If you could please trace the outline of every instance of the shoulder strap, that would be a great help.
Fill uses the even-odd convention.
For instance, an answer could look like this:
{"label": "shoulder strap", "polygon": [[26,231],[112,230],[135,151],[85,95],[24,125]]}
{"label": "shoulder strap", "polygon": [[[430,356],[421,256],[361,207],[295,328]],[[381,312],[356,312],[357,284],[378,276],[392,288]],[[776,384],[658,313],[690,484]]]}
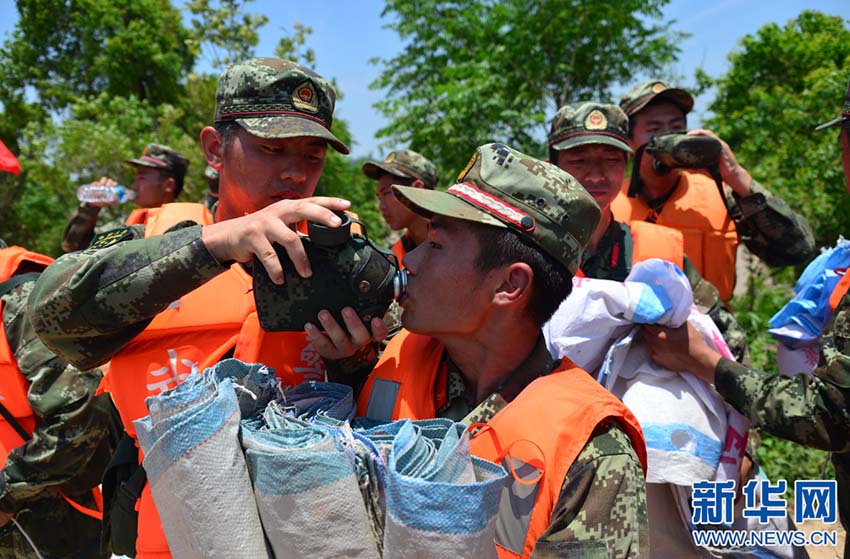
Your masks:
{"label": "shoulder strap", "polygon": [[21,438],[23,443],[30,439],[30,436],[24,428],[20,424],[16,419],[0,401],[0,416],[2,416],[16,432]]}
{"label": "shoulder strap", "polygon": [[35,281],[39,276],[41,272],[31,272],[27,273],[16,275],[5,281],[0,283],[0,297],[12,291],[16,287],[29,281]]}

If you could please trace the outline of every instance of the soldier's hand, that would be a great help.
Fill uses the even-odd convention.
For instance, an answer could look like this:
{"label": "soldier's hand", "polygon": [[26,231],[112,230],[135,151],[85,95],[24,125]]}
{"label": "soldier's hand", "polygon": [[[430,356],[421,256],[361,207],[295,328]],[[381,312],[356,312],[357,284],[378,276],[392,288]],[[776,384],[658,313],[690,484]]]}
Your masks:
{"label": "soldier's hand", "polygon": [[[100,186],[117,186],[119,183],[113,179],[104,176],[99,179],[90,183],[90,184]],[[87,202],[86,205],[94,207],[103,207],[107,206],[116,205],[117,201],[113,202]]]}
{"label": "soldier's hand", "polygon": [[739,196],[744,197],[748,196],[752,194],[751,186],[752,178],[748,171],[739,164],[733,152],[728,144],[714,133],[708,130],[702,129],[695,129],[687,132],[688,135],[703,136],[711,137],[719,141],[722,147],[719,163],[719,170],[723,181],[731,187]]}
{"label": "soldier's hand", "polygon": [[641,339],[649,349],[652,359],[659,365],[669,370],[677,372],[690,372],[711,385],[714,381],[714,372],[721,355],[708,346],[694,326],[688,323],[678,328],[672,328],[655,325],[643,325],[641,333]]}
{"label": "soldier's hand", "polygon": [[305,324],[305,331],[314,344],[318,352],[324,359],[333,360],[345,359],[354,355],[368,344],[384,340],[388,333],[388,327],[380,317],[372,318],[370,322],[371,333],[352,307],[345,307],[342,312],[344,328],[334,319],[331,313],[325,310],[321,311],[318,316],[322,329],[311,323]]}
{"label": "soldier's hand", "polygon": [[310,277],[312,272],[302,244],[294,228],[299,221],[307,220],[331,227],[339,226],[342,220],[331,211],[341,211],[350,208],[350,202],[344,199],[327,197],[315,197],[296,200],[281,200],[251,214],[202,227],[202,241],[211,255],[221,262],[232,261],[247,262],[257,255],[274,283],[281,285],[284,281],[282,266],[272,246],[275,242],[283,246],[299,275],[305,278]]}
{"label": "soldier's hand", "polygon": [[0,529],[4,526],[9,523],[14,516],[14,514],[9,513],[1,511],[0,512]]}

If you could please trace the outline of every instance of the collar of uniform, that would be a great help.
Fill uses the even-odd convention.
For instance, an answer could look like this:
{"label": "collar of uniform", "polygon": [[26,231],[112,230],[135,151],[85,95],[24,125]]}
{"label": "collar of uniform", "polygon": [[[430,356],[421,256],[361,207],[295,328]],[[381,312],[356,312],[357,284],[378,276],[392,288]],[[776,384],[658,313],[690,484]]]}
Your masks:
{"label": "collar of uniform", "polygon": [[[508,374],[492,395],[478,403],[474,402],[474,395],[469,394],[468,388],[461,372],[445,351],[443,357],[447,372],[447,381],[446,386],[447,394],[446,403],[438,413],[447,411],[451,408],[456,408],[457,404],[452,405],[461,397],[465,401],[467,410],[473,410],[467,417],[475,415],[479,407],[486,406],[494,397],[505,402],[510,402],[529,384],[535,379],[548,374],[558,366],[561,361],[553,359],[546,344],[544,336],[541,331],[532,351],[521,364]],[[463,391],[461,396],[461,386]]]}

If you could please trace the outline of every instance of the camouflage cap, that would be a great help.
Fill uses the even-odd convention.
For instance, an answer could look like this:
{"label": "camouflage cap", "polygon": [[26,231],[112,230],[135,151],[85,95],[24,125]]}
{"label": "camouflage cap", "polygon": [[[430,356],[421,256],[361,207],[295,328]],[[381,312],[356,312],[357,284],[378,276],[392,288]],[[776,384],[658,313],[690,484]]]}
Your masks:
{"label": "camouflage cap", "polygon": [[162,144],[151,143],[146,146],[139,158],[125,160],[125,163],[135,166],[139,166],[156,168],[168,171],[171,175],[181,178],[185,176],[188,166],[189,160],[174,149]]}
{"label": "camouflage cap", "polygon": [[457,183],[445,192],[398,186],[394,187],[397,195],[415,211],[426,217],[436,214],[513,230],[561,263],[572,275],[577,272],[583,251],[600,218],[600,210],[594,200],[574,177],[557,167],[521,153],[503,144],[493,143],[479,147],[466,167],[459,175]]}
{"label": "camouflage cap", "polygon": [[421,180],[427,189],[433,189],[438,183],[438,172],[436,166],[429,160],[422,155],[412,150],[398,150],[390,153],[383,162],[368,161],[362,165],[363,174],[377,181],[384,172],[401,178],[415,178]]}
{"label": "camouflage cap", "polygon": [[616,105],[593,102],[582,102],[566,105],[559,109],[551,123],[549,137],[549,146],[556,150],[564,150],[588,144],[603,144],[611,146],[630,154],[632,150],[628,144],[628,118],[622,110]]}
{"label": "camouflage cap", "polygon": [[657,98],[662,98],[670,101],[678,105],[686,115],[693,109],[694,103],[694,98],[686,91],[682,89],[673,87],[669,83],[659,80],[650,80],[636,85],[620,99],[619,105],[624,112],[630,117],[642,109],[653,100]]}
{"label": "camouflage cap", "polygon": [[318,137],[324,139],[340,153],[348,154],[350,149],[331,132],[335,102],[335,91],[329,82],[314,72],[294,62],[277,58],[255,58],[229,66],[220,76],[216,93],[215,122],[235,121],[251,134],[264,138]]}
{"label": "camouflage cap", "polygon": [[843,123],[846,121],[850,120],[850,82],[848,82],[848,86],[845,93],[844,102],[841,115],[816,127],[815,130],[817,131],[835,126]]}

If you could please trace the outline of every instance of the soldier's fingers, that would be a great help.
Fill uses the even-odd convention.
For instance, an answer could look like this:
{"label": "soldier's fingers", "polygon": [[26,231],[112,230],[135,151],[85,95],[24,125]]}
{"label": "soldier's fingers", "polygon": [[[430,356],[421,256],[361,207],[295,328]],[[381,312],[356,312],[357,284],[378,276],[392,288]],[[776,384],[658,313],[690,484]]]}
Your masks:
{"label": "soldier's fingers", "polygon": [[339,324],[329,311],[323,310],[319,312],[318,318],[326,335],[334,345],[337,350],[344,352],[352,348],[352,344],[348,334]]}
{"label": "soldier's fingers", "polygon": [[323,358],[336,359],[337,357],[337,351],[332,341],[315,325],[311,323],[306,323],[304,328],[308,338],[313,344],[318,352]]}
{"label": "soldier's fingers", "polygon": [[294,231],[289,228],[281,221],[273,220],[264,234],[270,242],[276,242],[284,248],[296,271],[301,277],[308,278],[312,275],[310,264],[299,235]]}
{"label": "soldier's fingers", "polygon": [[298,200],[284,200],[277,202],[271,206],[269,211],[274,212],[277,217],[286,224],[292,224],[302,221],[310,221],[331,227],[335,227],[341,225],[341,219],[332,211],[342,211],[350,208],[350,202],[341,198],[325,197],[317,197]]}
{"label": "soldier's fingers", "polygon": [[266,238],[262,236],[256,236],[251,242],[250,251],[256,255],[266,270],[272,282],[279,285],[284,284],[284,277],[282,265],[270,241]]}
{"label": "soldier's fingers", "polygon": [[389,331],[388,327],[382,318],[376,317],[371,320],[372,339],[376,342],[380,342],[384,340],[387,336]]}
{"label": "soldier's fingers", "polygon": [[358,348],[368,343],[371,339],[371,335],[363,322],[352,307],[345,307],[342,311],[343,320],[350,336],[350,340],[354,347]]}

